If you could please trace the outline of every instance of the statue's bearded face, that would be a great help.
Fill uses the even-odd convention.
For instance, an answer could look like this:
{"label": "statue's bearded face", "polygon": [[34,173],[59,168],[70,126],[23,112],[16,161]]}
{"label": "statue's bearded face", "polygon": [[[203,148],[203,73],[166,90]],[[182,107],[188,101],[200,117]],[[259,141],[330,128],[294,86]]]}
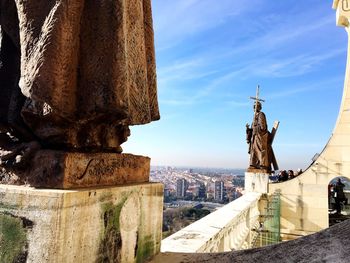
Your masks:
{"label": "statue's bearded face", "polygon": [[260,102],[256,102],[258,103],[255,103],[253,107],[254,111],[255,111],[255,107],[256,109],[256,111],[259,112],[261,111],[262,107],[261,103]]}

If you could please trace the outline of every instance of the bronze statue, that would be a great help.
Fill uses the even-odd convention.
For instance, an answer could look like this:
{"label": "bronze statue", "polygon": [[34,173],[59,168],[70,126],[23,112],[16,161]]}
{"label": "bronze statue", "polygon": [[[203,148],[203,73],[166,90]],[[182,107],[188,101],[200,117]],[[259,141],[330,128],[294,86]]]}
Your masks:
{"label": "bronze statue", "polygon": [[0,24],[1,28],[0,65],[0,159],[2,166],[19,164],[34,151],[40,148],[44,148],[84,152],[122,152],[121,145],[130,134],[128,126],[148,123],[159,119],[156,83],[156,74],[151,5],[151,0],[133,0],[127,1],[109,0],[105,1],[65,0],[0,0]]}
{"label": "bronze statue", "polygon": [[254,119],[250,128],[248,123],[246,126],[246,139],[249,146],[248,152],[250,155],[250,165],[247,171],[253,171],[258,170],[269,173],[271,172],[271,163],[274,167],[274,170],[278,170],[278,166],[276,161],[272,147],[272,143],[275,132],[277,127],[274,129],[272,135],[268,130],[266,118],[265,114],[261,111],[262,107],[261,102],[264,102],[264,100],[259,99],[259,85],[257,89],[257,93],[256,98],[250,97],[255,100],[254,107]]}

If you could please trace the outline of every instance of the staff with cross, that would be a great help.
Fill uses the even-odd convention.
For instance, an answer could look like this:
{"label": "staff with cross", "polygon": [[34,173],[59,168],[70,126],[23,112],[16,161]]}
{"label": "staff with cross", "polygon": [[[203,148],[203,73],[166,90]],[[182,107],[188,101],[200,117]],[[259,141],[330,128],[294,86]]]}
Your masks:
{"label": "staff with cross", "polygon": [[[257,105],[258,102],[265,102],[265,100],[259,98],[259,91],[260,87],[258,84],[256,92],[256,97],[252,97],[252,96],[249,98],[255,100],[255,105]],[[255,106],[255,110],[254,115],[256,115],[256,108]]]}

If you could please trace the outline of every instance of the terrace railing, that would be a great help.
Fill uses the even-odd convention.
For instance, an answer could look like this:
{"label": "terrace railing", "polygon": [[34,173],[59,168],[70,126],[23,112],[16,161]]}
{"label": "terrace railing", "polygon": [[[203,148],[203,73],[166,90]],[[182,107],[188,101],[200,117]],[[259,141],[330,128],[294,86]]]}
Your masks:
{"label": "terrace railing", "polygon": [[252,244],[255,239],[256,233],[251,230],[259,228],[259,201],[262,194],[253,192],[246,194],[216,211],[197,221],[168,237],[161,241],[161,252],[182,252],[189,253],[222,252],[243,249],[252,247]]}

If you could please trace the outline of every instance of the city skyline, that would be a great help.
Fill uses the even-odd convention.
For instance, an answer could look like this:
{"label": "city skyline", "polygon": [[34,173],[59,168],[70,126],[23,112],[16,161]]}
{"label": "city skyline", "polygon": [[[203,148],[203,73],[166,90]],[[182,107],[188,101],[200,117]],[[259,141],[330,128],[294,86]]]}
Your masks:
{"label": "city skyline", "polygon": [[153,15],[155,31],[158,83],[158,96],[162,120],[143,126],[132,126],[128,143],[123,144],[124,151],[151,157],[153,165],[160,165],[233,168],[247,168],[249,160],[245,138],[245,124],[251,122],[253,116],[252,103],[248,96],[254,96],[257,84],[261,86],[260,96],[267,101],[263,105],[270,131],[275,119],[281,122],[273,147],[281,169],[307,168],[314,154],[321,152],[332,132],[337,117],[342,95],[346,57],[346,35],[341,28],[335,26],[335,11],[331,9],[332,1],[319,1],[313,0],[295,3],[295,1],[272,2],[267,0],[253,0],[248,2],[227,0],[222,0],[219,5],[214,0],[153,0]]}

